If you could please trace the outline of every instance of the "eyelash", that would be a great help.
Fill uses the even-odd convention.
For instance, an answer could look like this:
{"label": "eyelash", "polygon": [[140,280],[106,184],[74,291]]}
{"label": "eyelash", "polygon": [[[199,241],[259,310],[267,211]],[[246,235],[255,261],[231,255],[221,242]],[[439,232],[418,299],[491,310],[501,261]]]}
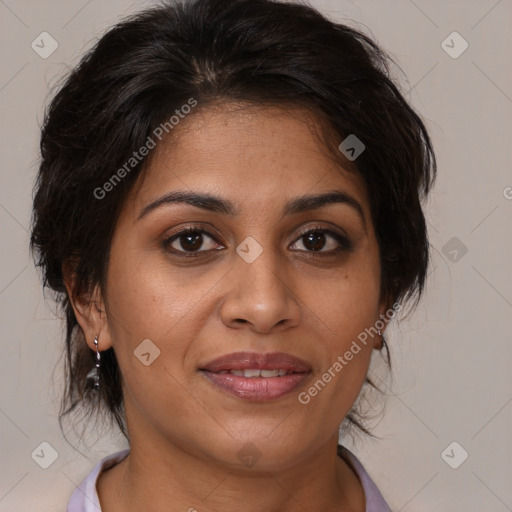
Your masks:
{"label": "eyelash", "polygon": [[[300,250],[294,252],[305,252],[311,254],[316,257],[332,257],[337,255],[341,252],[350,252],[353,248],[352,244],[347,237],[331,230],[325,228],[312,226],[314,227],[309,227],[298,236],[293,243],[294,244],[305,236],[313,232],[329,235],[339,243],[339,247],[333,250],[327,251],[314,251]],[[161,246],[166,250],[180,257],[189,258],[195,258],[200,257],[204,254],[212,251],[187,251],[177,250],[170,247],[173,242],[183,236],[190,234],[202,234],[206,235],[217,243],[219,243],[211,233],[199,227],[190,226],[164,240]]]}

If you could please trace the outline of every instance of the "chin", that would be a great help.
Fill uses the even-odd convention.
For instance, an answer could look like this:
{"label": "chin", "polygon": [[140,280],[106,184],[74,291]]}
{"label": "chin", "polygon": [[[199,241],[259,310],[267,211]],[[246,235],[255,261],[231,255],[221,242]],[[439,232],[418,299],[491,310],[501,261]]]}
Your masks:
{"label": "chin", "polygon": [[255,434],[253,435],[238,436],[236,440],[232,438],[225,440],[229,443],[228,446],[218,446],[214,453],[210,454],[222,464],[229,466],[230,470],[234,470],[251,473],[258,472],[280,471],[289,469],[297,465],[299,459],[304,456],[301,452],[305,447],[304,440],[298,434],[295,442],[288,436],[288,442],[283,442],[283,438],[269,438],[268,433],[260,436]]}

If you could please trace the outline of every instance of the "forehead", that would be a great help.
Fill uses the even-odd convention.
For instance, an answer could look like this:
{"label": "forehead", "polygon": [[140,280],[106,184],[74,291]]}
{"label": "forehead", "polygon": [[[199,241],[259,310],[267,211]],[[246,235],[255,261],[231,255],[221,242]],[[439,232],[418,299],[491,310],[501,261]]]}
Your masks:
{"label": "forehead", "polygon": [[173,189],[186,189],[228,197],[235,202],[259,204],[266,199],[271,205],[283,198],[335,188],[346,191],[367,207],[368,202],[363,179],[349,162],[342,164],[342,156],[335,158],[324,143],[321,118],[303,109],[274,106],[258,106],[236,103],[222,103],[200,108],[180,121],[170,134],[159,143],[150,156],[147,167],[134,190],[132,198],[138,206],[159,195]]}

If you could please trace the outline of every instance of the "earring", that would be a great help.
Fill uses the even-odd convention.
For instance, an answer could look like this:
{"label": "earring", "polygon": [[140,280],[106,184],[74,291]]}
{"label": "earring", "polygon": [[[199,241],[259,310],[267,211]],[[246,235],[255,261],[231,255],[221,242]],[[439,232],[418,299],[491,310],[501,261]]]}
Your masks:
{"label": "earring", "polygon": [[93,389],[98,390],[100,386],[99,385],[99,379],[100,357],[100,353],[98,349],[98,337],[96,336],[94,340],[94,343],[96,347],[96,363],[94,368],[90,370],[85,379],[92,381],[92,385]]}
{"label": "earring", "polygon": [[387,344],[383,335],[380,329],[377,329],[377,332],[382,341],[382,345],[381,349],[386,347],[387,349]]}

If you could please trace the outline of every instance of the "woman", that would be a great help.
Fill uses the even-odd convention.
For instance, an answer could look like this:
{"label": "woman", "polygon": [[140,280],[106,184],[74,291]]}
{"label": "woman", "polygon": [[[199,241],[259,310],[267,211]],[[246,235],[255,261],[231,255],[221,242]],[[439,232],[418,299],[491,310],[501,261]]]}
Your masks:
{"label": "woman", "polygon": [[406,302],[417,304],[423,289],[429,257],[427,234],[421,203],[432,187],[437,166],[426,128],[389,77],[386,54],[363,33],[328,20],[310,7],[264,0],[195,0],[148,9],[111,29],[75,68],[49,106],[42,131],[40,168],[36,187],[31,243],[47,286],[54,290],[66,315],[67,387],[61,418],[80,404],[92,412],[106,409],[129,441],[129,448],[101,460],[71,497],[67,511],[130,512],[144,510],[250,511],[341,510],[376,512],[390,510],[382,495],[356,456],[338,443],[339,429],[351,425],[367,432],[355,405],[365,381],[372,351],[387,348],[384,335],[387,323]]}

